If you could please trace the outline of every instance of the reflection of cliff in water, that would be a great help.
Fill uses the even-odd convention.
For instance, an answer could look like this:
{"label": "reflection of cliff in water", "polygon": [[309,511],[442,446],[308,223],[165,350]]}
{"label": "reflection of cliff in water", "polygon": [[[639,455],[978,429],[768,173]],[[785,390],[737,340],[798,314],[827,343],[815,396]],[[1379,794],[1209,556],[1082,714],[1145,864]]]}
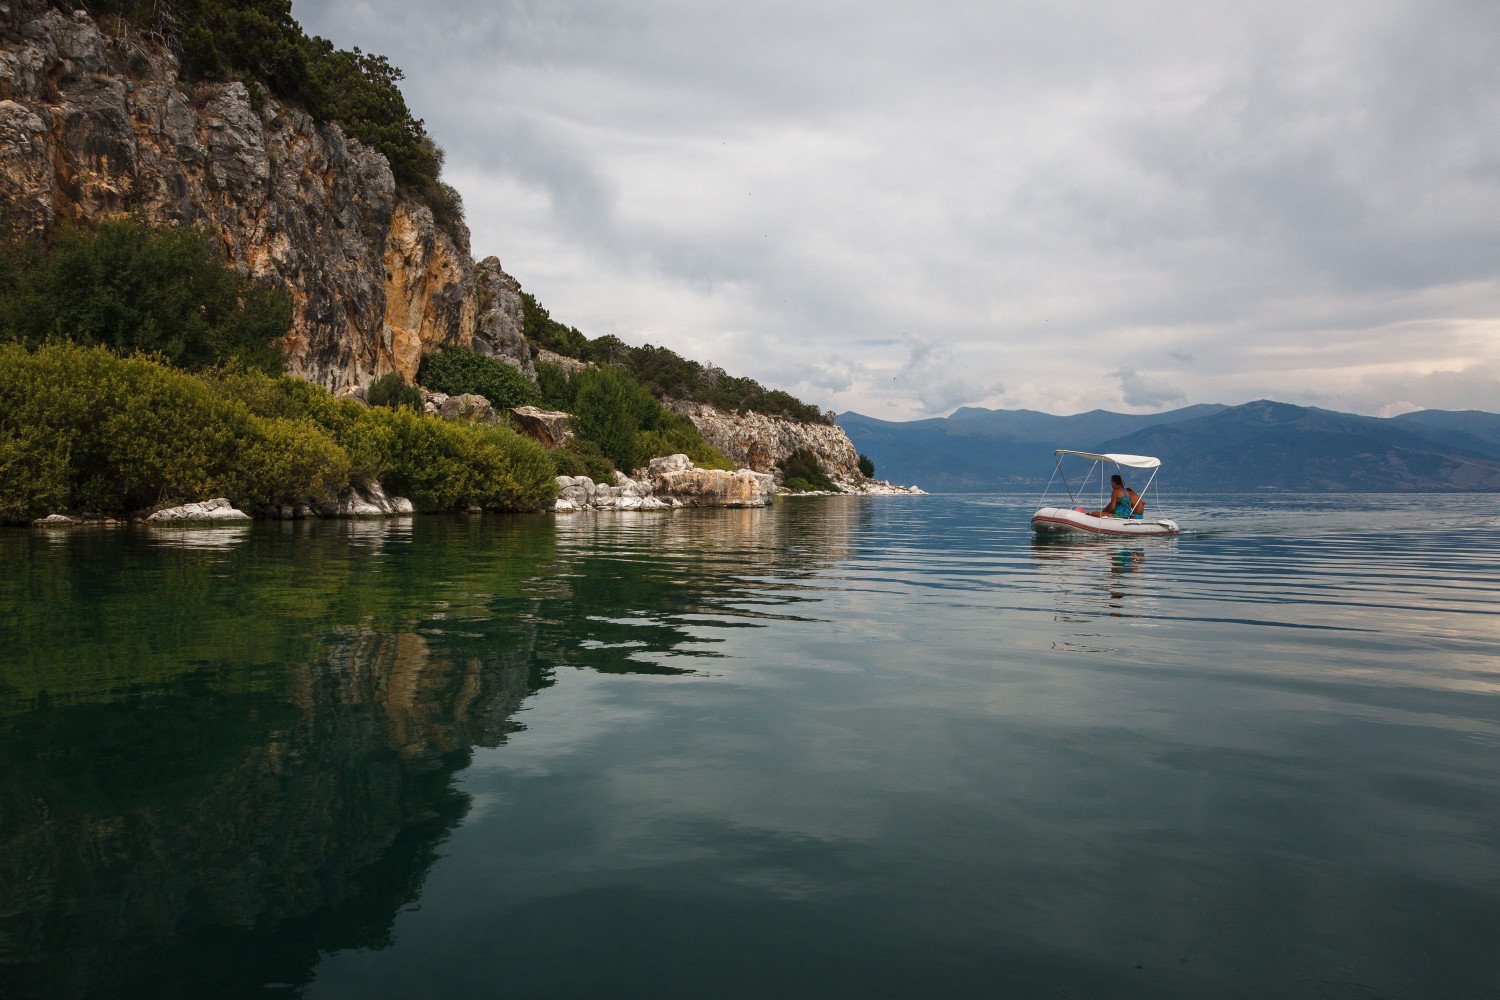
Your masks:
{"label": "reflection of cliff in water", "polygon": [[257,993],[261,984],[304,984],[323,951],[386,945],[398,911],[416,898],[441,842],[469,808],[453,780],[477,746],[496,746],[518,727],[514,714],[528,695],[548,685],[557,666],[640,673],[678,673],[715,649],[717,632],[816,606],[822,570],[847,555],[864,506],[830,504],[819,509],[680,512],[672,516],[580,515],[571,519],[501,518],[265,525],[226,531],[0,535],[0,617],[15,624],[14,638],[0,653],[0,996],[199,996]]}
{"label": "reflection of cliff in water", "polygon": [[520,701],[537,685],[529,649],[504,651],[490,657],[454,658],[433,651],[422,635],[351,633],[339,640],[325,661],[311,665],[293,690],[228,694],[187,679],[168,694],[42,709],[7,720],[0,735],[8,766],[0,780],[0,976],[10,996],[225,995],[238,983],[306,982],[321,950],[383,944],[399,908],[415,897],[442,837],[467,811],[467,800],[450,782],[475,747],[503,742]]}

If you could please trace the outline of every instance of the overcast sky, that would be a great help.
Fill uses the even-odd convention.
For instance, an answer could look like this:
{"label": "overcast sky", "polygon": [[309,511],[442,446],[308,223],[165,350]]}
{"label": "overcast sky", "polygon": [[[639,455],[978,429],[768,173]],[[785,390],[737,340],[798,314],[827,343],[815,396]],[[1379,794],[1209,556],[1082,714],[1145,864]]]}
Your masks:
{"label": "overcast sky", "polygon": [[660,344],[831,408],[896,419],[947,414],[962,404],[1071,412],[1100,407],[1137,411],[1265,397],[1380,415],[1425,407],[1500,409],[1500,3],[1495,0],[1233,0],[826,2],[295,0],[294,12],[310,32],[387,55],[406,71],[406,98],[448,154],[447,177],[464,195],[476,258],[492,254],[559,319],[592,335]]}

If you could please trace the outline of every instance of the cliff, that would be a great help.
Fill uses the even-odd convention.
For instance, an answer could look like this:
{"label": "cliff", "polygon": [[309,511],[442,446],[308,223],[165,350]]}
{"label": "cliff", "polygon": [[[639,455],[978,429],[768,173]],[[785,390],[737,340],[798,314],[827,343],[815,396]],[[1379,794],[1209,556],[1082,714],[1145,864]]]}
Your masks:
{"label": "cliff", "polygon": [[898,487],[866,477],[859,469],[859,455],[845,431],[837,425],[801,422],[752,412],[728,413],[702,403],[676,400],[664,401],[668,408],[690,419],[707,442],[726,456],[738,468],[747,468],[758,472],[779,474],[780,467],[793,452],[803,450],[811,452],[825,473],[845,492],[870,493],[921,493],[920,489]]}
{"label": "cliff", "polygon": [[81,12],[65,13],[35,0],[0,1],[0,223],[6,230],[43,236],[58,225],[134,211],[152,223],[201,225],[221,240],[232,262],[248,275],[287,286],[295,302],[295,319],[286,343],[289,370],[336,390],[397,370],[412,380],[422,353],[455,344],[502,357],[530,372],[531,362],[522,337],[519,289],[494,257],[475,265],[461,224],[452,234],[438,227],[429,208],[397,186],[385,158],[328,125],[241,82],[185,84],[173,53],[114,18],[96,20]]}

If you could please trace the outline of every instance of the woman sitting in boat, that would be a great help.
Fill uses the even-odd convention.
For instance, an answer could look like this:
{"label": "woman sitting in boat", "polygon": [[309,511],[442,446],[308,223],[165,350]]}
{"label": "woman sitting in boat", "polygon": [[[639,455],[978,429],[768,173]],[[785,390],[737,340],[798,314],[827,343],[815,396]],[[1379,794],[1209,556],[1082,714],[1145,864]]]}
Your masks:
{"label": "woman sitting in boat", "polygon": [[1112,490],[1110,500],[1102,510],[1093,513],[1097,516],[1127,519],[1144,517],[1145,503],[1134,490],[1124,485],[1121,475],[1116,474],[1111,477]]}

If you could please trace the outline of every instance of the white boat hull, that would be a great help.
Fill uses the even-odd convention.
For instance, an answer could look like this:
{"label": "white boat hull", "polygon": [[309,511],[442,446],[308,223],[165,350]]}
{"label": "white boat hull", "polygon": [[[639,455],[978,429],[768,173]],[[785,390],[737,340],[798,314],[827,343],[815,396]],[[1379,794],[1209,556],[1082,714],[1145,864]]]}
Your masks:
{"label": "white boat hull", "polygon": [[1069,508],[1043,507],[1034,514],[1031,521],[1032,529],[1039,534],[1051,534],[1117,537],[1146,537],[1175,535],[1179,533],[1177,522],[1167,519],[1127,519],[1098,516]]}

